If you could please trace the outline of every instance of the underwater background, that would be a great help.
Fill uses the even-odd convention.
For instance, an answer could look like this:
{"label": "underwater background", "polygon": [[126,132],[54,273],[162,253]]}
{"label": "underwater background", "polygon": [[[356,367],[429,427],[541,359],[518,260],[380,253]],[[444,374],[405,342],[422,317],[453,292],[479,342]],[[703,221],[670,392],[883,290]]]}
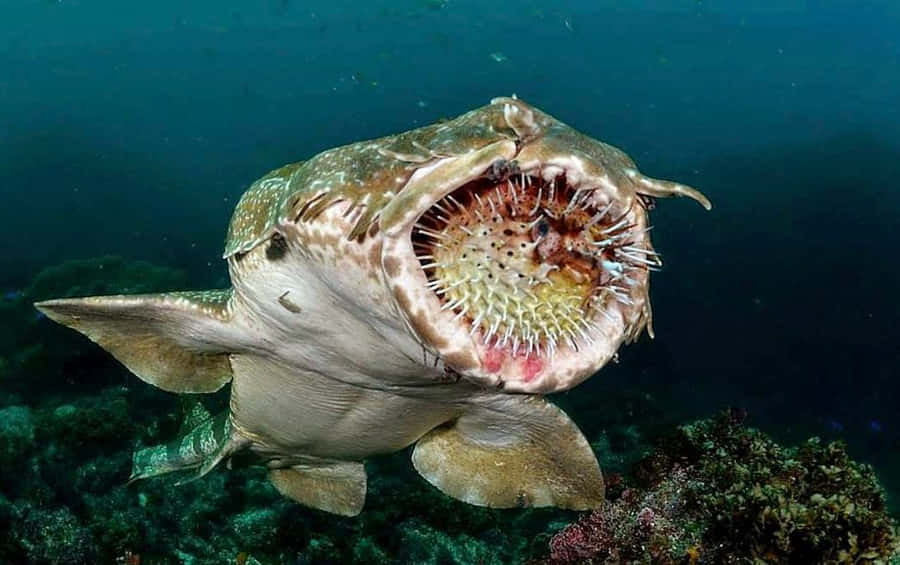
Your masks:
{"label": "underwater background", "polygon": [[[0,0],[0,380],[0,563],[459,563],[576,562],[743,563],[886,562],[893,546],[891,520],[900,515],[900,264],[897,260],[900,197],[900,3],[890,0],[635,0],[523,1],[432,0],[316,2]],[[227,221],[241,193],[264,172],[338,145],[412,129],[513,94],[593,137],[627,150],[645,174],[691,184],[709,196],[715,206],[708,214],[687,200],[662,203],[652,214],[653,238],[666,263],[651,285],[656,340],[644,337],[582,386],[552,399],[565,408],[597,451],[618,516],[593,516],[594,533],[558,534],[580,515],[556,510],[484,510],[449,500],[414,475],[405,452],[371,461],[368,504],[359,519],[340,518],[291,504],[269,487],[262,469],[244,464],[177,488],[167,477],[126,486],[132,448],[175,438],[183,412],[180,400],[142,383],[91,342],[40,317],[30,303],[49,297],[223,287],[229,284],[221,254]],[[701,492],[705,507],[681,514],[658,490],[734,485],[735,466],[758,475],[732,498]],[[606,547],[657,539],[642,528],[649,507],[659,516],[657,531],[684,543],[651,556]],[[767,482],[763,475],[799,462],[809,471],[837,470],[811,487]],[[774,528],[759,526],[751,546],[740,527],[767,521],[775,501],[803,495]],[[801,544],[779,529],[795,519],[819,537]],[[616,522],[618,533],[574,546]],[[702,459],[715,450],[744,463]],[[713,550],[710,539],[734,544],[732,553]],[[709,524],[723,506],[733,522]],[[746,514],[758,495],[759,514]]]}

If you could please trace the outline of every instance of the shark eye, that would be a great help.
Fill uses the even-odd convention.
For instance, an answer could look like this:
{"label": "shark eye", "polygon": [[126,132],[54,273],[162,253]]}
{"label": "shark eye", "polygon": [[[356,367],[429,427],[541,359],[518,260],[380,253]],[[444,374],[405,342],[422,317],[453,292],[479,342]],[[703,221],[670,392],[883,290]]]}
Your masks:
{"label": "shark eye", "polygon": [[266,250],[266,256],[268,260],[275,261],[281,259],[286,254],[288,249],[286,240],[280,232],[275,232],[271,238],[268,246]]}

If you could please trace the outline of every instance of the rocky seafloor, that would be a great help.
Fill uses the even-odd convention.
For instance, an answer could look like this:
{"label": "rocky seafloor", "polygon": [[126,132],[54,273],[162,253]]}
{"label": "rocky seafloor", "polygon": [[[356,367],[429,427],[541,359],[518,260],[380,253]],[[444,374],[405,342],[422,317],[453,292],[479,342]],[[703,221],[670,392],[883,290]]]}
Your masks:
{"label": "rocky seafloor", "polygon": [[[199,480],[175,487],[179,477],[163,477],[127,484],[133,448],[168,441],[178,434],[183,412],[182,400],[141,383],[91,342],[42,318],[30,307],[33,301],[53,297],[144,292],[188,288],[185,275],[177,271],[113,257],[68,262],[40,273],[27,288],[6,294],[0,304],[0,523],[0,563],[70,564],[101,563],[136,565],[171,564],[468,563],[672,563],[900,563],[900,537],[872,467],[852,461],[843,444],[812,439],[790,448],[749,427],[742,411],[729,409],[680,427],[658,415],[663,410],[651,396],[621,388],[594,403],[592,413],[572,412],[598,453],[607,476],[607,506],[584,514],[550,509],[494,510],[473,507],[447,498],[418,477],[409,464],[407,451],[367,462],[370,478],[366,510],[357,518],[344,518],[301,507],[281,497],[267,482],[264,469],[241,457]],[[227,401],[222,393],[203,398],[213,413]]]}

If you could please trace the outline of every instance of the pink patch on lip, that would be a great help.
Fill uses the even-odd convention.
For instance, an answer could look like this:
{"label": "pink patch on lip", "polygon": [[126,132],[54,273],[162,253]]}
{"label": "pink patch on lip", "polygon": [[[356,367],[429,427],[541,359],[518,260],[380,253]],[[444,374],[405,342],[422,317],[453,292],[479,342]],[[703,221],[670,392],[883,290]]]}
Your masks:
{"label": "pink patch on lip", "polygon": [[531,382],[543,368],[543,363],[538,356],[529,356],[525,358],[524,369],[524,382]]}
{"label": "pink patch on lip", "polygon": [[485,354],[484,369],[490,373],[497,373],[502,367],[505,356],[505,354],[501,348],[492,347],[487,350]]}

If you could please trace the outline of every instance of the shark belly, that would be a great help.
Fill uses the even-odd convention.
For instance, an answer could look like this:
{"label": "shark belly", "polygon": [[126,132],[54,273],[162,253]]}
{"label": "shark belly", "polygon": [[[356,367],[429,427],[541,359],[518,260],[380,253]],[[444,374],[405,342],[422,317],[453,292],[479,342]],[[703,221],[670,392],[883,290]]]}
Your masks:
{"label": "shark belly", "polygon": [[458,416],[464,408],[458,393],[451,393],[445,398],[439,392],[445,385],[422,387],[369,388],[312,370],[296,368],[269,357],[254,355],[233,355],[231,360],[234,373],[231,395],[231,413],[232,423],[237,433],[251,440],[253,449],[276,458],[292,457],[343,460],[360,460],[371,455],[399,450],[413,443],[433,428]]}

